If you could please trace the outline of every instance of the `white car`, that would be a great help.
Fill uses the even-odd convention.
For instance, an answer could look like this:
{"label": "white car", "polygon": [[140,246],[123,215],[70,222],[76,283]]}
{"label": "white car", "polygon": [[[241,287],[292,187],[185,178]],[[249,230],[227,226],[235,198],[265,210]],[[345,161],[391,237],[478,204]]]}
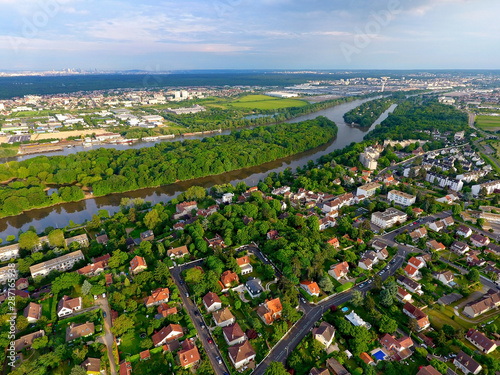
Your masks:
{"label": "white car", "polygon": [[94,300],[97,300],[98,298],[98,296],[96,295],[94,295]]}

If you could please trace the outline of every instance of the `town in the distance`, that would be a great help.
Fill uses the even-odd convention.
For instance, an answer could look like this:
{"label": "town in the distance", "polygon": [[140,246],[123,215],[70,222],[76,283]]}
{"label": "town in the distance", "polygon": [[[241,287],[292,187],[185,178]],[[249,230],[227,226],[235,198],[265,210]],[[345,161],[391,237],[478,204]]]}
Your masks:
{"label": "town in the distance", "polygon": [[[2,374],[61,375],[105,374],[300,375],[440,375],[500,375],[500,74],[481,72],[275,72],[232,75],[232,85],[206,74],[202,84],[158,87],[168,80],[128,74],[114,86],[91,89],[92,81],[111,75],[83,75],[2,76],[25,94],[13,98],[0,91],[0,333]],[[67,88],[36,94],[26,82],[41,80],[78,80],[80,92]]]}

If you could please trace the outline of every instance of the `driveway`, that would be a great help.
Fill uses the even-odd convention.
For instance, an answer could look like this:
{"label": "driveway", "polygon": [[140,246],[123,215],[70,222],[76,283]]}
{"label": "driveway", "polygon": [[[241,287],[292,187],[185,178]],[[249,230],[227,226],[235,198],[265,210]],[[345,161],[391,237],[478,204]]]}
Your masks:
{"label": "driveway", "polygon": [[98,341],[104,344],[107,348],[110,365],[110,369],[111,375],[115,375],[117,374],[116,370],[116,366],[113,353],[113,344],[115,340],[114,336],[111,331],[112,324],[111,317],[111,310],[107,298],[99,298],[95,303],[105,312],[106,316],[104,319],[104,323],[105,335],[101,337],[100,336]]}

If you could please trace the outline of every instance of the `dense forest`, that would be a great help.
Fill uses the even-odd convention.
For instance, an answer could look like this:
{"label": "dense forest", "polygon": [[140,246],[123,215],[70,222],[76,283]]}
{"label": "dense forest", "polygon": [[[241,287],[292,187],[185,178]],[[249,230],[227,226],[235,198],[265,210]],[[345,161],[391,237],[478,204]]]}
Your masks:
{"label": "dense forest", "polygon": [[[294,124],[286,124],[242,130],[231,134],[198,140],[160,143],[152,147],[122,151],[102,148],[66,156],[47,157],[43,156],[20,162],[11,162],[0,165],[0,179],[3,183],[0,187],[0,216],[16,215],[27,209],[47,206],[61,202],[74,201],[84,198],[83,191],[88,188],[97,196],[168,184],[179,181],[219,174],[233,170],[258,165],[317,147],[337,135],[337,125],[324,117],[319,117],[315,119]],[[47,188],[58,189],[49,196],[46,192]]]}
{"label": "dense forest", "polygon": [[372,125],[392,104],[392,100],[387,98],[375,100],[364,103],[356,108],[353,109],[344,114],[344,119],[347,123],[360,125],[358,126],[362,127],[368,127]]}
{"label": "dense forest", "polygon": [[393,113],[379,125],[363,138],[367,140],[380,140],[389,139],[396,140],[413,139],[432,140],[435,138],[432,134],[433,131],[438,131],[442,134],[446,132],[454,133],[459,131],[468,130],[468,119],[467,114],[451,106],[438,103],[435,99],[424,99],[424,103],[420,97],[416,97],[400,103]]}

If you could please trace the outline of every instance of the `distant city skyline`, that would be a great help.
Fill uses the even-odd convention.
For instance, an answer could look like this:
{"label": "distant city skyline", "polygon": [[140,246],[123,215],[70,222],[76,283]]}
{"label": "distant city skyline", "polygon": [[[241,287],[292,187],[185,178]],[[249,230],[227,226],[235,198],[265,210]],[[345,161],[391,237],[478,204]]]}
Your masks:
{"label": "distant city skyline", "polygon": [[79,69],[159,71],[209,69],[442,69],[500,69],[500,26],[496,19],[500,11],[500,3],[490,0],[346,0],[331,2],[316,0],[303,1],[291,0],[187,0],[181,1],[107,0],[0,0],[0,71]]}

